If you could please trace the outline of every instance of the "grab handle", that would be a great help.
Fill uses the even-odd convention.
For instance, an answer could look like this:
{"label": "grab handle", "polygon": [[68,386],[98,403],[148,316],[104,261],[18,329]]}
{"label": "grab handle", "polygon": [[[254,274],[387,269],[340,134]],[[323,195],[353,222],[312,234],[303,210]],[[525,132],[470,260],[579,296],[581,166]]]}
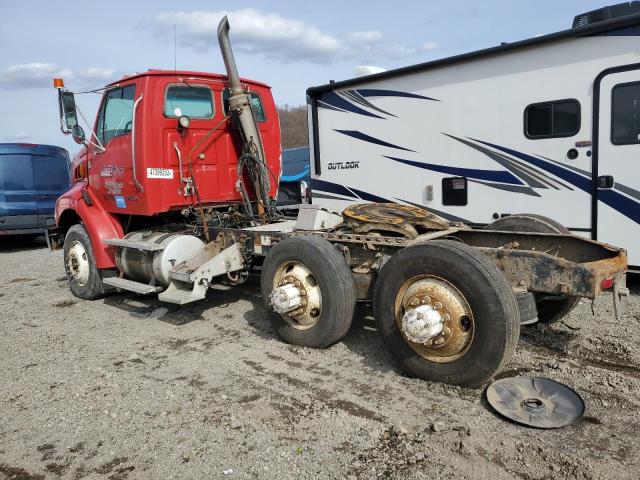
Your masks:
{"label": "grab handle", "polygon": [[132,150],[131,154],[132,160],[132,170],[133,180],[135,185],[137,189],[141,192],[143,191],[143,187],[137,178],[136,171],[135,145],[135,136],[136,114],[137,108],[139,104],[143,97],[142,93],[139,98],[135,101],[133,109],[132,123],[131,128],[131,146]]}

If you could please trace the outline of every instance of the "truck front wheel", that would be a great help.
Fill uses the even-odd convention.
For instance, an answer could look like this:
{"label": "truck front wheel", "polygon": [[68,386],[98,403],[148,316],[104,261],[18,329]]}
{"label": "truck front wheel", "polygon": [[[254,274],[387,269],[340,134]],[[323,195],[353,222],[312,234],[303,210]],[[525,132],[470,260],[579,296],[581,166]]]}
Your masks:
{"label": "truck front wheel", "polygon": [[414,377],[469,387],[480,386],[497,372],[513,353],[519,337],[520,319],[517,303],[511,287],[502,273],[488,258],[472,247],[453,241],[431,241],[402,249],[393,255],[381,270],[374,291],[374,312],[379,331],[388,349],[404,371]]}
{"label": "truck front wheel", "polygon": [[83,225],[77,224],[71,227],[65,235],[64,246],[64,264],[71,291],[76,297],[89,300],[93,300],[101,297],[105,293],[100,270],[97,268],[91,242],[87,232]]}

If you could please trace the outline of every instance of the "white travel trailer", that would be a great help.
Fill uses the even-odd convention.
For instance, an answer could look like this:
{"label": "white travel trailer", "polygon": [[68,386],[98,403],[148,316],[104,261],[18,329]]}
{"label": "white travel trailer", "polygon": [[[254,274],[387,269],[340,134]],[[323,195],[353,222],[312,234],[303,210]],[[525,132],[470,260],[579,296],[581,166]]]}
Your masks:
{"label": "white travel trailer", "polygon": [[628,248],[630,266],[640,267],[640,2],[630,2],[579,15],[570,30],[470,53],[308,89],[313,203],[338,211],[352,203],[366,201],[405,203],[420,206],[445,218],[483,226],[505,215],[528,212],[550,217],[577,234]]}

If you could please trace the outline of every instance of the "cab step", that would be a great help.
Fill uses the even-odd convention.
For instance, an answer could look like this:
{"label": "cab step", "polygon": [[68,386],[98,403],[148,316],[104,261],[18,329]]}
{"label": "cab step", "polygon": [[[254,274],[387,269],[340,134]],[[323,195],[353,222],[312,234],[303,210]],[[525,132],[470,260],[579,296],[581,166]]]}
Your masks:
{"label": "cab step", "polygon": [[108,278],[104,278],[103,283],[110,286],[123,290],[131,291],[141,295],[156,293],[162,290],[162,287],[146,284],[122,278],[116,277],[112,277]]}
{"label": "cab step", "polygon": [[194,302],[205,298],[207,288],[199,285],[194,285],[176,281],[172,281],[168,288],[159,294],[158,297],[160,301],[180,305]]}

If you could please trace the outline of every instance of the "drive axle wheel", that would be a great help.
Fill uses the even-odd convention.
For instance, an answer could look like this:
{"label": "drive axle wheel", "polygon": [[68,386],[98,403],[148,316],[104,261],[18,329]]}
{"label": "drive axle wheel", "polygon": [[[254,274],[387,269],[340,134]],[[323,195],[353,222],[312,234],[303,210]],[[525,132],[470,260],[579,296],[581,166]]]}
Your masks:
{"label": "drive axle wheel", "polygon": [[318,348],[324,348],[338,341],[347,333],[351,323],[356,301],[356,290],[351,271],[342,255],[330,242],[318,237],[296,237],[286,239],[278,243],[265,258],[262,268],[261,281],[262,295],[268,309],[271,322],[278,334],[289,343]]}
{"label": "drive axle wheel", "polygon": [[414,351],[427,360],[438,363],[448,363],[462,357],[468,350],[473,340],[474,322],[470,306],[462,294],[448,281],[432,275],[421,275],[407,280],[396,294],[395,305],[395,321],[400,333]]}
{"label": "drive axle wheel", "polygon": [[386,345],[403,370],[414,377],[470,387],[479,386],[492,377],[512,354],[518,342],[520,321],[517,303],[510,285],[498,267],[475,248],[454,241],[431,241],[399,250],[382,268],[374,291],[374,311],[378,328]]}
{"label": "drive axle wheel", "polygon": [[74,295],[79,298],[91,300],[99,298],[105,293],[102,281],[102,275],[96,264],[90,239],[83,225],[79,224],[72,226],[65,235],[64,244],[64,259],[65,269],[71,290]]}

